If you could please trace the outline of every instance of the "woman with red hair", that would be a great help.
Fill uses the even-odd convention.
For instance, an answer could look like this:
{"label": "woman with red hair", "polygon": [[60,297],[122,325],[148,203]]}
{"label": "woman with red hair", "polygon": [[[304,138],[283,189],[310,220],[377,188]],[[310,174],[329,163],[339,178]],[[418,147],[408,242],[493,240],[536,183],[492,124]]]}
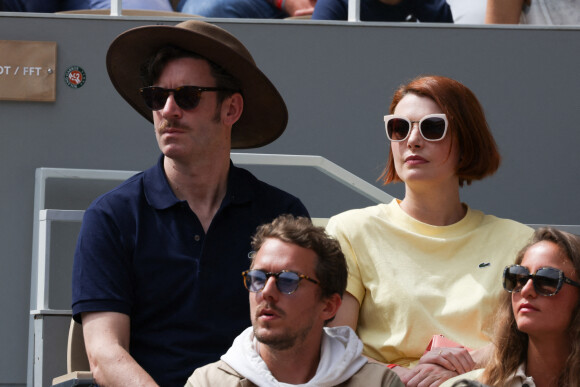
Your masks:
{"label": "woman with red hair", "polygon": [[[460,187],[493,174],[499,168],[500,156],[480,104],[475,96],[467,87],[452,79],[439,76],[421,76],[398,88],[393,97],[389,113],[384,118],[387,137],[390,141],[390,151],[386,167],[381,177],[385,184],[400,182],[405,184],[404,199],[367,208],[348,211],[331,218],[326,230],[338,239],[349,264],[349,280],[346,294],[333,325],[348,325],[357,331],[364,344],[364,354],[374,360],[389,364],[407,385],[437,385],[448,378],[471,370],[479,359],[478,352],[469,353],[466,348],[476,349],[483,348],[490,342],[492,317],[502,291],[499,281],[503,269],[532,235],[533,229],[513,221],[498,218],[470,208],[460,200]],[[442,335],[465,348],[436,348],[424,354],[425,349],[433,335]]]}

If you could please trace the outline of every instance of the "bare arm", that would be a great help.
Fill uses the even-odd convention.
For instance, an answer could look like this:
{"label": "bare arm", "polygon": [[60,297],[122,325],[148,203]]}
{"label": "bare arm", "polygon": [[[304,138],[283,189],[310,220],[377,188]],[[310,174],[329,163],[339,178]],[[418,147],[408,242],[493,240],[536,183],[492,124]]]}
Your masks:
{"label": "bare arm", "polygon": [[92,312],[82,314],[83,333],[91,370],[96,381],[101,386],[158,386],[155,382],[131,356],[128,351],[130,339],[130,320],[128,315],[112,312]]}
{"label": "bare arm", "polygon": [[[438,365],[432,364],[419,364],[410,370],[403,367],[397,367],[393,369],[399,376],[405,385],[407,387],[436,387],[447,380],[458,375],[458,373],[444,368]],[[401,376],[397,370],[406,370]]]}
{"label": "bare arm", "polygon": [[465,348],[436,348],[428,352],[422,356],[417,366],[409,370],[400,367],[394,368],[407,387],[417,386],[419,382],[423,385],[437,386],[447,379],[469,371],[476,368],[484,368],[488,362],[493,350],[492,344],[489,344],[484,347],[467,352]]}
{"label": "bare arm", "polygon": [[313,13],[314,7],[316,3],[316,0],[283,0],[283,6],[284,10],[291,16],[300,16],[309,15]]}
{"label": "bare arm", "polygon": [[524,2],[524,0],[487,0],[487,3],[485,19],[485,24],[519,24],[520,16]]}
{"label": "bare arm", "polygon": [[342,303],[333,321],[329,322],[329,326],[348,326],[356,331],[357,326],[358,322],[358,318],[360,307],[358,300],[354,296],[347,292],[345,292],[343,296]]}
{"label": "bare arm", "polygon": [[474,369],[476,363],[468,350],[462,347],[458,348],[442,347],[437,347],[425,353],[419,360],[419,364],[435,364],[443,367],[448,370],[455,371],[460,374],[468,372]]}
{"label": "bare arm", "polygon": [[[448,369],[438,364],[430,363],[421,363],[412,368],[408,368],[400,366],[397,366],[392,369],[399,377],[406,387],[436,387],[450,378],[458,375],[458,372],[453,370]],[[369,362],[375,362],[386,366],[387,364],[369,358]]]}

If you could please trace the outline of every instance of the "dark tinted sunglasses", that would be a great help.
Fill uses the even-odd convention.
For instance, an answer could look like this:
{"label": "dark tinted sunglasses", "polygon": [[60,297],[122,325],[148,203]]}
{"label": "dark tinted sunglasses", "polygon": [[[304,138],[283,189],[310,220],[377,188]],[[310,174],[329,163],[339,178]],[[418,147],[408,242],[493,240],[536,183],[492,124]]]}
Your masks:
{"label": "dark tinted sunglasses", "polygon": [[549,267],[544,267],[537,270],[535,274],[531,274],[526,267],[518,265],[510,265],[505,268],[503,274],[503,285],[505,290],[509,292],[519,292],[531,278],[535,290],[537,294],[545,296],[552,296],[558,293],[565,282],[566,283],[580,288],[580,283],[574,281],[566,277],[561,270]]}
{"label": "dark tinted sunglasses", "polygon": [[173,89],[167,89],[154,86],[150,86],[139,89],[144,101],[149,108],[155,111],[163,109],[170,94],[173,93],[175,101],[180,108],[184,110],[193,110],[199,103],[202,92],[211,91],[234,91],[226,88],[189,86],[183,86]]}
{"label": "dark tinted sunglasses", "polygon": [[251,292],[260,292],[265,286],[269,277],[275,277],[276,281],[276,285],[279,291],[286,294],[291,294],[295,292],[301,280],[305,279],[315,284],[319,284],[319,282],[305,275],[290,271],[285,270],[277,273],[267,272],[260,270],[250,270],[242,272],[242,275],[244,279],[244,286]]}
{"label": "dark tinted sunglasses", "polygon": [[409,136],[414,123],[418,123],[421,136],[428,141],[439,141],[443,139],[446,133],[448,125],[448,122],[445,114],[428,114],[419,121],[411,121],[405,117],[394,115],[388,115],[384,116],[385,125],[387,136],[390,141],[398,142],[406,140]]}

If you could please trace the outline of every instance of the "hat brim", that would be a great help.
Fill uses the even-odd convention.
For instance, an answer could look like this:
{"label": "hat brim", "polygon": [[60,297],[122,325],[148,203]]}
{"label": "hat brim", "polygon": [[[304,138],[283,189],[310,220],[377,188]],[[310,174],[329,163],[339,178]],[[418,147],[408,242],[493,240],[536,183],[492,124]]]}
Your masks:
{"label": "hat brim", "polygon": [[192,19],[174,26],[165,26],[159,25],[138,27],[127,31],[118,36],[110,45],[106,60],[108,74],[115,88],[124,99],[145,118],[153,122],[152,110],[147,107],[139,93],[139,88],[143,87],[140,72],[141,65],[160,49],[170,45],[198,54],[219,65],[241,82],[244,107],[241,117],[232,127],[232,148],[237,149],[260,147],[271,143],[283,133],[287,125],[288,113],[283,99],[275,87],[255,64],[249,52],[233,35],[217,26]]}

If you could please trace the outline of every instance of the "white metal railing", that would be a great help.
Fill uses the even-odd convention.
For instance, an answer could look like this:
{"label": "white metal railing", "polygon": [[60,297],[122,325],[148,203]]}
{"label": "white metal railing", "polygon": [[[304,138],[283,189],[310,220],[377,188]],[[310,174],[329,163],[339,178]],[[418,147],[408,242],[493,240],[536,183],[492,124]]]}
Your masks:
{"label": "white metal railing", "polygon": [[348,21],[351,22],[359,22],[360,20],[360,1],[362,0],[348,0]]}
{"label": "white metal railing", "polygon": [[48,305],[48,295],[50,259],[50,234],[52,221],[75,221],[78,216],[82,221],[82,211],[46,210],[46,186],[47,180],[52,178],[123,181],[138,172],[136,171],[92,170],[87,174],[88,170],[57,168],[37,168],[35,175],[35,185],[33,215],[33,233],[31,279],[31,314],[36,315],[46,313],[61,314],[66,311],[51,310]]}
{"label": "white metal railing", "polygon": [[50,258],[51,236],[51,227],[53,221],[68,222],[81,222],[85,210],[49,210],[45,209],[39,211],[38,240],[37,238],[38,250],[36,302],[36,308],[29,312],[33,315],[45,314],[49,313],[53,315],[58,314],[71,314],[71,310],[60,310],[50,309],[48,302],[50,297],[48,297],[50,282]]}
{"label": "white metal railing", "polygon": [[246,165],[264,165],[287,166],[299,166],[312,167],[316,169],[371,200],[377,203],[386,203],[391,201],[393,197],[343,168],[321,156],[307,155],[262,154],[246,153],[232,153],[231,157],[234,163]]}
{"label": "white metal railing", "polygon": [[111,16],[121,16],[122,14],[122,0],[111,0],[110,13]]}

